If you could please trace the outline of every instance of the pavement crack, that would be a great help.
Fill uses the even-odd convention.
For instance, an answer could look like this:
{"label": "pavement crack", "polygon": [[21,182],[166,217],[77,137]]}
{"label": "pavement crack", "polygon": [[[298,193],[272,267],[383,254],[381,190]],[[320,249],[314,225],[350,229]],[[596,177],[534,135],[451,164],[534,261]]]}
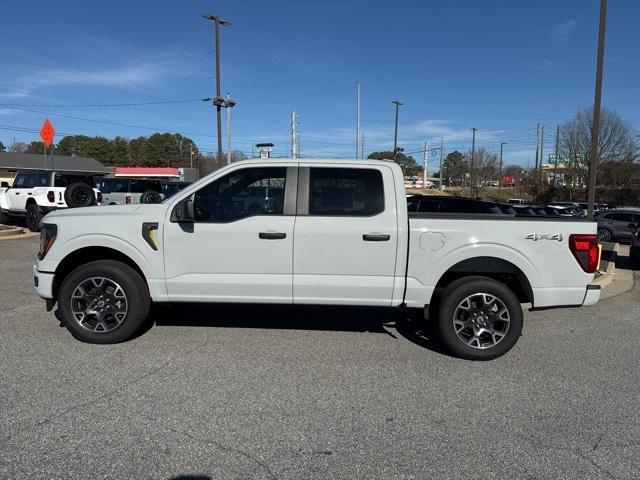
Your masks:
{"label": "pavement crack", "polygon": [[185,436],[195,441],[206,445],[210,445],[220,450],[238,454],[244,457],[250,461],[260,466],[269,476],[272,480],[279,480],[269,465],[262,461],[252,454],[241,449],[229,446],[226,446],[208,438],[201,438],[188,432],[187,432],[163,425],[157,418],[142,412],[138,411],[138,414],[154,422],[162,429],[168,432]]}
{"label": "pavement crack", "polygon": [[144,374],[134,378],[104,393],[85,401],[74,404],[62,411],[51,415],[44,419],[24,427],[0,439],[2,445],[16,436],[32,429],[52,422],[52,418],[62,418],[77,411],[77,410],[114,395],[130,386],[140,382],[149,377],[155,374],[160,370],[170,364],[170,360],[156,367]]}

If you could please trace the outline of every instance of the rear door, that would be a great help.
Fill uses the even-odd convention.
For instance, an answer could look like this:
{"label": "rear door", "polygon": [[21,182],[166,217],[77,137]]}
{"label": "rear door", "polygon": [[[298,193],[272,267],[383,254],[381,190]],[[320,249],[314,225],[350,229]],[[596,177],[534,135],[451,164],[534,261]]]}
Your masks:
{"label": "rear door", "polygon": [[293,282],[294,303],[303,304],[391,305],[393,289],[398,239],[397,210],[392,170],[385,166],[342,166],[311,165],[299,168],[298,205],[294,237]]}
{"label": "rear door", "polygon": [[633,230],[629,228],[629,224],[633,223],[633,215],[628,212],[617,212],[607,216],[612,220],[614,232],[614,236],[618,238],[624,239],[628,239],[632,237]]}

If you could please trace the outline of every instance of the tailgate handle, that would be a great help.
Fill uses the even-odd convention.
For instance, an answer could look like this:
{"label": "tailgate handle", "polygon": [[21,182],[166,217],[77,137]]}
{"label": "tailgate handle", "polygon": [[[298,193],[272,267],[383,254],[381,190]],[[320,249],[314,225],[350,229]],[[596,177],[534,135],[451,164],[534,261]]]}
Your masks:
{"label": "tailgate handle", "polygon": [[259,239],[266,239],[270,240],[285,239],[286,237],[286,233],[276,232],[259,232],[258,237],[259,235]]}
{"label": "tailgate handle", "polygon": [[390,240],[390,235],[386,234],[363,234],[363,236],[362,237],[364,241],[373,241],[375,242],[386,241]]}

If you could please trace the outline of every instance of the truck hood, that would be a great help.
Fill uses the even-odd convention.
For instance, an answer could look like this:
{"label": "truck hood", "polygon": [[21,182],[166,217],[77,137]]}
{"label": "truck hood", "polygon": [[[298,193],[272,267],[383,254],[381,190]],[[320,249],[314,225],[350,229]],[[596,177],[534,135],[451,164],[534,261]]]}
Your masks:
{"label": "truck hood", "polygon": [[91,218],[112,216],[135,215],[156,215],[160,216],[167,207],[167,204],[137,204],[133,205],[121,205],[99,206],[76,208],[70,208],[57,210],[47,214],[45,217],[46,221],[52,221],[59,219],[70,217],[78,218],[79,217],[91,217]]}

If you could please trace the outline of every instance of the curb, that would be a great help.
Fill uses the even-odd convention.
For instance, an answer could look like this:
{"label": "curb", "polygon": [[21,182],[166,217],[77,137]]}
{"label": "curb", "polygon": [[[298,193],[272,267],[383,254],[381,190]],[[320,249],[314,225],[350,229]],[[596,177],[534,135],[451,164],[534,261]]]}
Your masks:
{"label": "curb", "polygon": [[[613,280],[615,275],[616,266],[616,262],[620,246],[620,243],[614,243],[612,249],[605,249],[611,252],[611,257],[608,261],[607,267],[605,271],[601,271],[599,276],[595,278],[592,284],[600,285],[602,289],[606,288]],[[604,247],[602,251],[605,251]]]}
{"label": "curb", "polygon": [[9,227],[6,229],[0,229],[0,241],[5,240],[9,240],[23,238],[32,238],[40,234],[36,232],[31,232],[28,228],[7,226],[1,225],[4,227]]}

